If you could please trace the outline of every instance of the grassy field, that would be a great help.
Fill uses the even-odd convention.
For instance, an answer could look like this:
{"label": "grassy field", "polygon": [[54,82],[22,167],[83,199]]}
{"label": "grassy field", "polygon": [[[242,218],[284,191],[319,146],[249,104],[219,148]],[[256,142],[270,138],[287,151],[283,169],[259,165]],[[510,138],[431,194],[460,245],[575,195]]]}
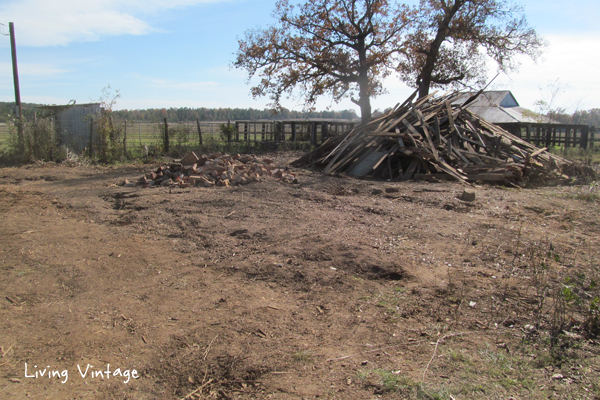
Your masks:
{"label": "grassy field", "polygon": [[5,123],[0,123],[0,149],[6,148],[9,137],[9,128],[7,124]]}
{"label": "grassy field", "polygon": [[[135,153],[140,152],[144,145],[150,149],[162,147],[164,132],[164,124],[160,123],[137,121],[115,121],[115,127],[118,131],[119,141],[126,135],[128,151]],[[197,122],[193,122],[169,123],[169,129],[170,147],[175,148],[194,148],[200,145]],[[240,134],[232,133],[232,141],[237,142],[246,146],[258,143],[274,142],[274,133],[275,127],[273,123],[258,124],[246,126],[240,125]],[[221,126],[226,125],[227,121],[217,121],[215,122],[201,122],[200,127],[204,147],[218,147],[226,144],[226,137],[221,130]],[[4,124],[0,124],[0,149],[7,149],[11,130],[17,129]],[[297,141],[302,142],[309,142],[311,135],[305,126],[297,130]],[[284,141],[291,141],[293,135],[288,125],[285,135]],[[320,125],[317,130],[317,140],[321,142]]]}
{"label": "grassy field", "polygon": [[[137,121],[115,121],[115,126],[119,130],[121,139],[126,132],[128,152],[134,155],[140,155],[144,146],[148,146],[150,151],[160,152],[163,140],[164,130],[164,123]],[[268,123],[239,126],[240,131],[239,135],[234,133],[232,139],[236,143],[235,148],[241,151],[258,143],[274,142],[274,123]],[[170,139],[170,148],[186,152],[190,149],[197,149],[199,145],[198,127],[195,121],[178,123],[169,123]],[[220,129],[222,125],[227,124],[226,120],[214,122],[200,122],[200,128],[202,132],[203,146],[208,151],[219,149],[227,144],[226,140]],[[566,149],[556,146],[549,149],[551,152],[566,158],[580,160],[590,163],[600,163],[600,146],[584,150],[575,147]],[[5,123],[0,123],[0,150],[7,150],[11,129],[13,133],[16,128]],[[293,147],[299,149],[310,140],[311,135],[307,126],[299,127],[297,133],[298,146]],[[289,126],[286,126],[284,141],[291,142],[292,134]],[[321,137],[320,126],[317,128],[317,141],[321,144]],[[342,132],[331,132],[334,134]],[[249,132],[244,132],[245,128]]]}
{"label": "grassy field", "polygon": [[596,164],[600,163],[600,146],[586,149],[576,148],[571,147],[567,148],[555,146],[549,149],[550,152],[570,160],[578,160],[583,161],[590,164]]}
{"label": "grassy field", "polygon": [[[227,121],[207,122],[200,122],[200,128],[202,135],[202,145],[200,145],[197,122],[169,123],[169,153],[175,157],[182,157],[191,151],[200,151],[204,153],[223,151],[230,153],[259,152],[278,149],[285,150],[309,150],[313,148],[310,143],[312,135],[306,126],[297,128],[297,141],[292,143],[292,136],[291,127],[287,126],[284,136],[284,144],[275,145],[275,124],[269,122],[253,124],[240,124],[239,128],[240,132],[236,133],[234,124],[232,124],[231,143],[227,139],[227,135],[222,132],[221,128]],[[164,153],[164,124],[160,123],[133,121],[114,121],[117,143],[121,144],[126,136],[127,150],[129,157],[143,157],[146,153],[146,148],[149,156],[157,156]],[[16,131],[16,127],[0,123],[0,152],[5,151],[9,148],[10,135]],[[317,141],[321,144],[322,138],[319,125],[317,132]],[[94,133],[94,149],[97,150],[97,133]],[[87,148],[87,139],[78,144]],[[84,151],[87,155],[87,149],[78,149]]]}

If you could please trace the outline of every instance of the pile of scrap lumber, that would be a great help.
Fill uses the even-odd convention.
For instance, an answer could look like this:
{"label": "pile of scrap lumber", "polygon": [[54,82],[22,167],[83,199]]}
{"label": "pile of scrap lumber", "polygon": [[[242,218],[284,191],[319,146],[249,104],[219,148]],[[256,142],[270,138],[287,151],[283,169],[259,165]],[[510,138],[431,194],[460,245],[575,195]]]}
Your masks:
{"label": "pile of scrap lumber", "polygon": [[291,166],[302,167],[316,166],[323,168],[325,173],[344,173],[352,176],[377,178],[398,181],[413,179],[435,180],[451,178],[464,183],[480,181],[485,182],[498,182],[522,185],[527,182],[560,183],[571,179],[562,173],[571,163],[531,144],[478,117],[465,108],[478,96],[473,96],[461,105],[454,100],[459,97],[456,93],[435,98],[435,93],[413,102],[416,93],[402,104],[369,123],[360,125],[346,134],[331,138],[314,151],[293,162]]}
{"label": "pile of scrap lumber", "polygon": [[264,178],[269,177],[291,183],[298,183],[296,175],[275,166],[272,160],[267,158],[259,159],[252,155],[230,155],[218,153],[198,156],[193,152],[180,160],[175,160],[170,164],[161,166],[156,170],[141,176],[137,184],[146,187],[171,186],[176,185],[180,187],[198,186],[209,187],[219,186],[242,185],[252,182],[257,182]]}

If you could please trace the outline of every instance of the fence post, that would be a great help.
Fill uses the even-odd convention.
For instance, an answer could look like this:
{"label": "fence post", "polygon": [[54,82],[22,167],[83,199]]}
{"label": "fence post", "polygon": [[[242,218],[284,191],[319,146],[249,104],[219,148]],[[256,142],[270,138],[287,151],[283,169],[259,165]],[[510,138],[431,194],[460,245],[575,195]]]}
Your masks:
{"label": "fence post", "polygon": [[595,130],[596,130],[595,126],[591,126],[589,132],[589,143],[591,148],[593,148],[595,143]]}
{"label": "fence post", "polygon": [[89,157],[92,158],[93,154],[93,134],[94,118],[92,117],[90,121],[90,126],[89,145]]}
{"label": "fence post", "polygon": [[292,134],[291,138],[292,142],[296,142],[297,137],[296,124],[297,123],[293,122],[291,124],[291,130]]}
{"label": "fence post", "polygon": [[115,144],[115,138],[114,131],[113,126],[114,128],[113,122],[113,118],[111,115],[109,118],[109,137],[111,142],[111,146]]}
{"label": "fence post", "polygon": [[56,138],[55,130],[54,117],[51,117],[50,120],[50,128],[52,145],[50,147],[50,159],[53,159],[53,150],[57,139]]}
{"label": "fence post", "polygon": [[127,121],[125,118],[124,124],[124,128],[123,147],[123,153],[125,158],[127,158]]}
{"label": "fence post", "polygon": [[328,123],[326,122],[322,122],[321,127],[321,143],[324,143],[326,140],[328,136]]}
{"label": "fence post", "polygon": [[580,146],[580,148],[585,149],[583,150],[587,149],[588,145],[589,130],[589,126],[585,126],[581,131]]}
{"label": "fence post", "polygon": [[165,154],[169,152],[169,143],[168,126],[167,117],[164,117],[164,135],[163,140]]}
{"label": "fence post", "polygon": [[279,141],[281,142],[285,142],[285,121],[284,123],[283,121],[279,123]]}
{"label": "fence post", "polygon": [[36,129],[37,123],[37,116],[36,111],[34,111],[33,116],[33,124],[34,128],[33,131],[33,143],[35,146],[39,142],[38,133],[37,135],[38,129]]}
{"label": "fence post", "polygon": [[274,143],[277,144],[281,141],[282,126],[282,122],[277,121],[277,122],[274,123]]}
{"label": "fence post", "polygon": [[239,142],[239,136],[240,138],[239,131],[239,122],[237,121],[234,123],[236,132],[235,135],[235,141],[238,142]]}
{"label": "fence post", "polygon": [[199,120],[199,118],[196,118],[197,127],[199,140],[199,146],[201,146],[203,145],[202,134],[201,128]]}
{"label": "fence post", "polygon": [[315,122],[314,121],[311,125],[311,130],[312,130],[311,134],[312,134],[311,140],[311,144],[316,146],[317,144],[317,123]]}
{"label": "fence post", "polygon": [[228,119],[227,124],[228,129],[227,130],[227,140],[229,148],[231,146],[232,136],[230,128],[231,126],[231,121],[232,120]]}

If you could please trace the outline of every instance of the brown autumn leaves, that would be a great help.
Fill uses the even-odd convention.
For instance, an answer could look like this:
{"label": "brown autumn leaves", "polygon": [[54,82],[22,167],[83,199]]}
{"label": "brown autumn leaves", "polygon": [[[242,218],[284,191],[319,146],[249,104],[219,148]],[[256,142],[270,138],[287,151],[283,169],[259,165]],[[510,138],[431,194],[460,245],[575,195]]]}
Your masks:
{"label": "brown autumn leaves", "polygon": [[486,60],[490,58],[496,62],[499,70],[508,71],[516,67],[515,56],[523,54],[535,58],[544,44],[533,28],[529,27],[520,7],[505,0],[422,0],[418,6],[411,7],[396,1],[378,0],[314,0],[295,5],[286,0],[279,0],[273,12],[276,23],[263,29],[248,30],[240,41],[233,66],[247,71],[249,81],[256,76],[259,81],[250,89],[254,97],[269,96],[273,110],[281,109],[281,99],[288,97],[301,97],[307,109],[313,108],[318,97],[328,95],[336,102],[348,97],[360,107],[363,123],[371,118],[370,98],[385,93],[384,79],[394,75],[408,86],[419,89],[419,97],[428,94],[430,88],[461,84],[481,85],[487,78]]}

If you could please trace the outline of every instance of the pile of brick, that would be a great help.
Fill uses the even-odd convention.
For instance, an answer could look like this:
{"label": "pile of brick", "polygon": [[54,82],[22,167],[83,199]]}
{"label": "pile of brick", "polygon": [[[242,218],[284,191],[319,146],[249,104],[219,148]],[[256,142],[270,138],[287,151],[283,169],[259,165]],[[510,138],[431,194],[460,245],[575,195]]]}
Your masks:
{"label": "pile of brick", "polygon": [[266,158],[260,159],[253,155],[230,155],[218,153],[198,156],[193,152],[180,160],[175,160],[170,164],[161,166],[156,170],[141,176],[137,183],[143,187],[172,186],[176,185],[180,187],[201,186],[206,187],[240,185],[256,182],[268,177],[290,183],[298,183],[297,176],[286,169],[276,167],[271,159]]}

